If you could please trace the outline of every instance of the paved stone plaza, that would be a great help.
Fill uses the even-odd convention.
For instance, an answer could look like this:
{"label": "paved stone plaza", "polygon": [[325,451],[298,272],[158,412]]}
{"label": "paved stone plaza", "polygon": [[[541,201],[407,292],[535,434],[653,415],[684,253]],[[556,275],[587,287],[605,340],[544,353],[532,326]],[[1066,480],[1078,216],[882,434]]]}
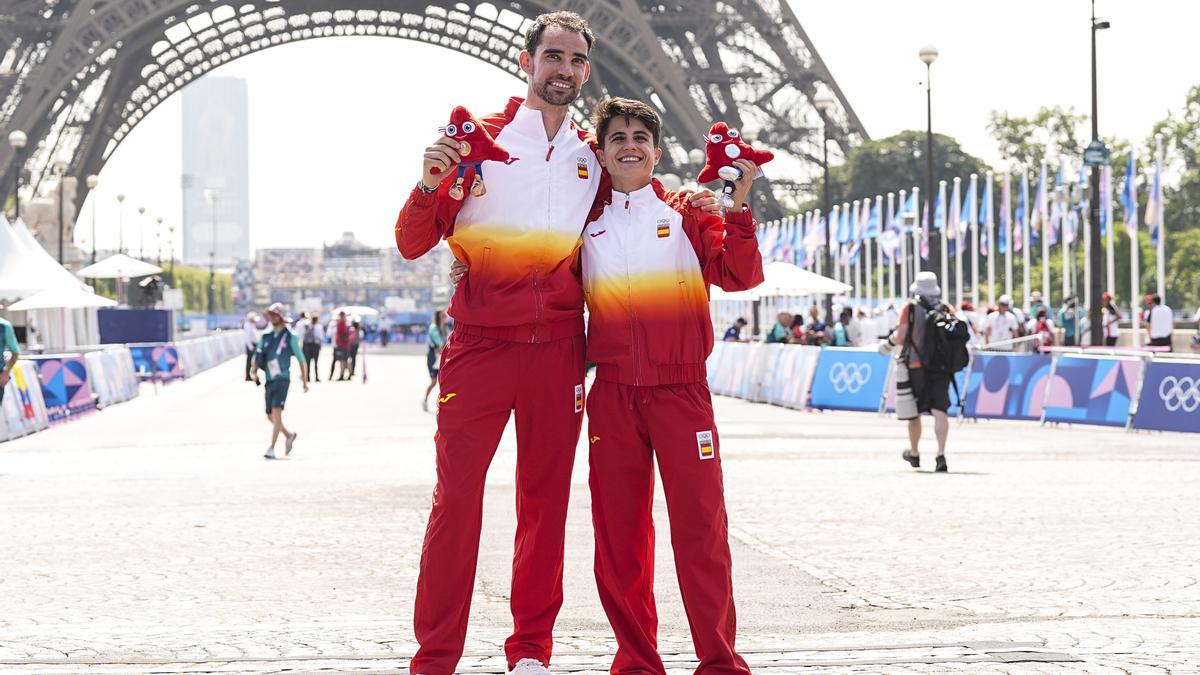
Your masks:
{"label": "paved stone plaza", "polygon": [[[241,360],[157,390],[145,385],[140,399],[0,447],[0,670],[37,673],[198,672],[407,672],[416,569],[433,480],[433,415],[421,412],[418,400],[426,382],[423,356],[371,356],[369,383],[320,383],[306,397],[294,383],[286,416],[300,434],[292,460],[266,462],[262,390],[241,381]],[[802,412],[718,398],[742,648],[755,672],[1200,672],[1200,442],[1194,437],[1080,428],[1043,429],[1030,423],[988,422],[952,426],[949,476],[911,470],[900,459],[904,426],[872,414]],[[464,673],[502,673],[513,518],[515,441],[509,429],[490,474],[484,536]],[[593,585],[586,450],[577,456],[568,539],[565,606],[560,617],[555,672],[605,673],[614,646]],[[661,647],[671,675],[688,673],[695,664],[677,591],[660,493],[658,583]]]}

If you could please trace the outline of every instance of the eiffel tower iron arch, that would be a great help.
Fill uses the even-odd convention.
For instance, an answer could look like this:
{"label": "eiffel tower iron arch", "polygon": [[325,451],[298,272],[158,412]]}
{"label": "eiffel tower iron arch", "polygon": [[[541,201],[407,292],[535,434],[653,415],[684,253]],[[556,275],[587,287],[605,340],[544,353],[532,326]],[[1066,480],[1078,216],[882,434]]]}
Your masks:
{"label": "eiffel tower iron arch", "polygon": [[[517,59],[528,20],[540,13],[563,8],[587,17],[598,37],[591,78],[573,112],[580,121],[598,100],[610,94],[648,99],[663,113],[665,154],[660,171],[695,175],[688,151],[699,147],[711,121],[723,119],[757,137],[758,142],[796,160],[783,166],[777,191],[817,174],[821,124],[811,102],[821,90],[832,94],[839,106],[832,116],[837,151],[844,152],[868,135],[785,1],[731,0],[710,3],[656,2],[650,0],[463,2],[372,0],[60,0],[50,8],[29,14],[0,15],[0,89],[0,130],[21,129],[28,131],[32,149],[22,158],[33,189],[46,179],[54,158],[67,159],[69,176],[97,173],[127,135],[148,113],[194,79],[225,63],[271,47],[302,41],[343,36],[395,37],[459,51],[521,78]],[[13,156],[8,145],[0,145],[1,185],[12,185]],[[782,215],[771,190],[759,190],[761,217]],[[87,197],[81,189],[77,205]]]}

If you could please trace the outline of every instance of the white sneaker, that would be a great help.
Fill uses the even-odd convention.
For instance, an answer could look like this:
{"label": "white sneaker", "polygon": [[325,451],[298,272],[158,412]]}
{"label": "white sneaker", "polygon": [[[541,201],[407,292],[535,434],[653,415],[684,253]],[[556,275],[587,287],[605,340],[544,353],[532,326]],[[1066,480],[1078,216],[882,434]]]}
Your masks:
{"label": "white sneaker", "polygon": [[536,659],[530,658],[526,658],[518,661],[514,668],[510,671],[510,675],[550,675],[550,671],[541,662]]}
{"label": "white sneaker", "polygon": [[276,456],[274,452],[274,447],[268,449],[266,453],[262,456],[267,459],[272,460],[276,459]]}

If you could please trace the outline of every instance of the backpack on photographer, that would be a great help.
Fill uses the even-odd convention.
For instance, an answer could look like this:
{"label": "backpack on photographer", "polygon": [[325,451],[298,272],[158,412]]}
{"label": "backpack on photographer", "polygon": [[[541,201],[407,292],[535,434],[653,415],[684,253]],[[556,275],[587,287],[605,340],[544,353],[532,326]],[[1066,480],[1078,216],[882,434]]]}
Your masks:
{"label": "backpack on photographer", "polygon": [[954,376],[968,365],[970,357],[967,345],[971,335],[967,324],[958,317],[952,307],[941,301],[941,293],[936,274],[921,271],[910,288],[913,296],[902,309],[898,326],[891,336],[879,345],[882,353],[897,352],[896,384],[897,388],[896,407],[898,419],[907,421],[910,447],[902,453],[902,458],[915,468],[920,466],[919,442],[922,434],[920,414],[928,411],[934,418],[938,449],[935,472],[946,472],[945,446],[948,434],[948,410],[951,406],[949,391],[953,386],[960,406],[961,398]]}

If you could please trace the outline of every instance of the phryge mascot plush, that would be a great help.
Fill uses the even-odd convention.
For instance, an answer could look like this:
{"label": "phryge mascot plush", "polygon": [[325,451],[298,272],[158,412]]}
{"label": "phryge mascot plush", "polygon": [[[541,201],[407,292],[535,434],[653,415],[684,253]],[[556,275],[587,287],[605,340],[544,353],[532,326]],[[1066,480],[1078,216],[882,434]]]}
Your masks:
{"label": "phryge mascot plush", "polygon": [[698,177],[699,183],[707,183],[720,178],[724,181],[721,197],[721,204],[727,208],[734,206],[731,196],[734,187],[733,182],[741,177],[742,171],[732,164],[738,159],[748,159],[760,167],[774,158],[773,153],[754,149],[742,140],[738,131],[734,129],[729,129],[725,122],[717,122],[711,127],[708,135],[704,136],[706,144],[706,163]]}
{"label": "phryge mascot plush", "polygon": [[[483,125],[477,121],[465,107],[457,106],[452,110],[449,123],[438,130],[458,143],[458,152],[461,158],[454,183],[448,191],[449,196],[456,200],[462,200],[465,196],[463,186],[465,173],[468,168],[474,168],[474,177],[470,188],[471,194],[478,197],[486,193],[482,168],[482,161],[512,162],[509,153],[497,143]],[[436,168],[430,172],[436,175],[441,172]]]}

